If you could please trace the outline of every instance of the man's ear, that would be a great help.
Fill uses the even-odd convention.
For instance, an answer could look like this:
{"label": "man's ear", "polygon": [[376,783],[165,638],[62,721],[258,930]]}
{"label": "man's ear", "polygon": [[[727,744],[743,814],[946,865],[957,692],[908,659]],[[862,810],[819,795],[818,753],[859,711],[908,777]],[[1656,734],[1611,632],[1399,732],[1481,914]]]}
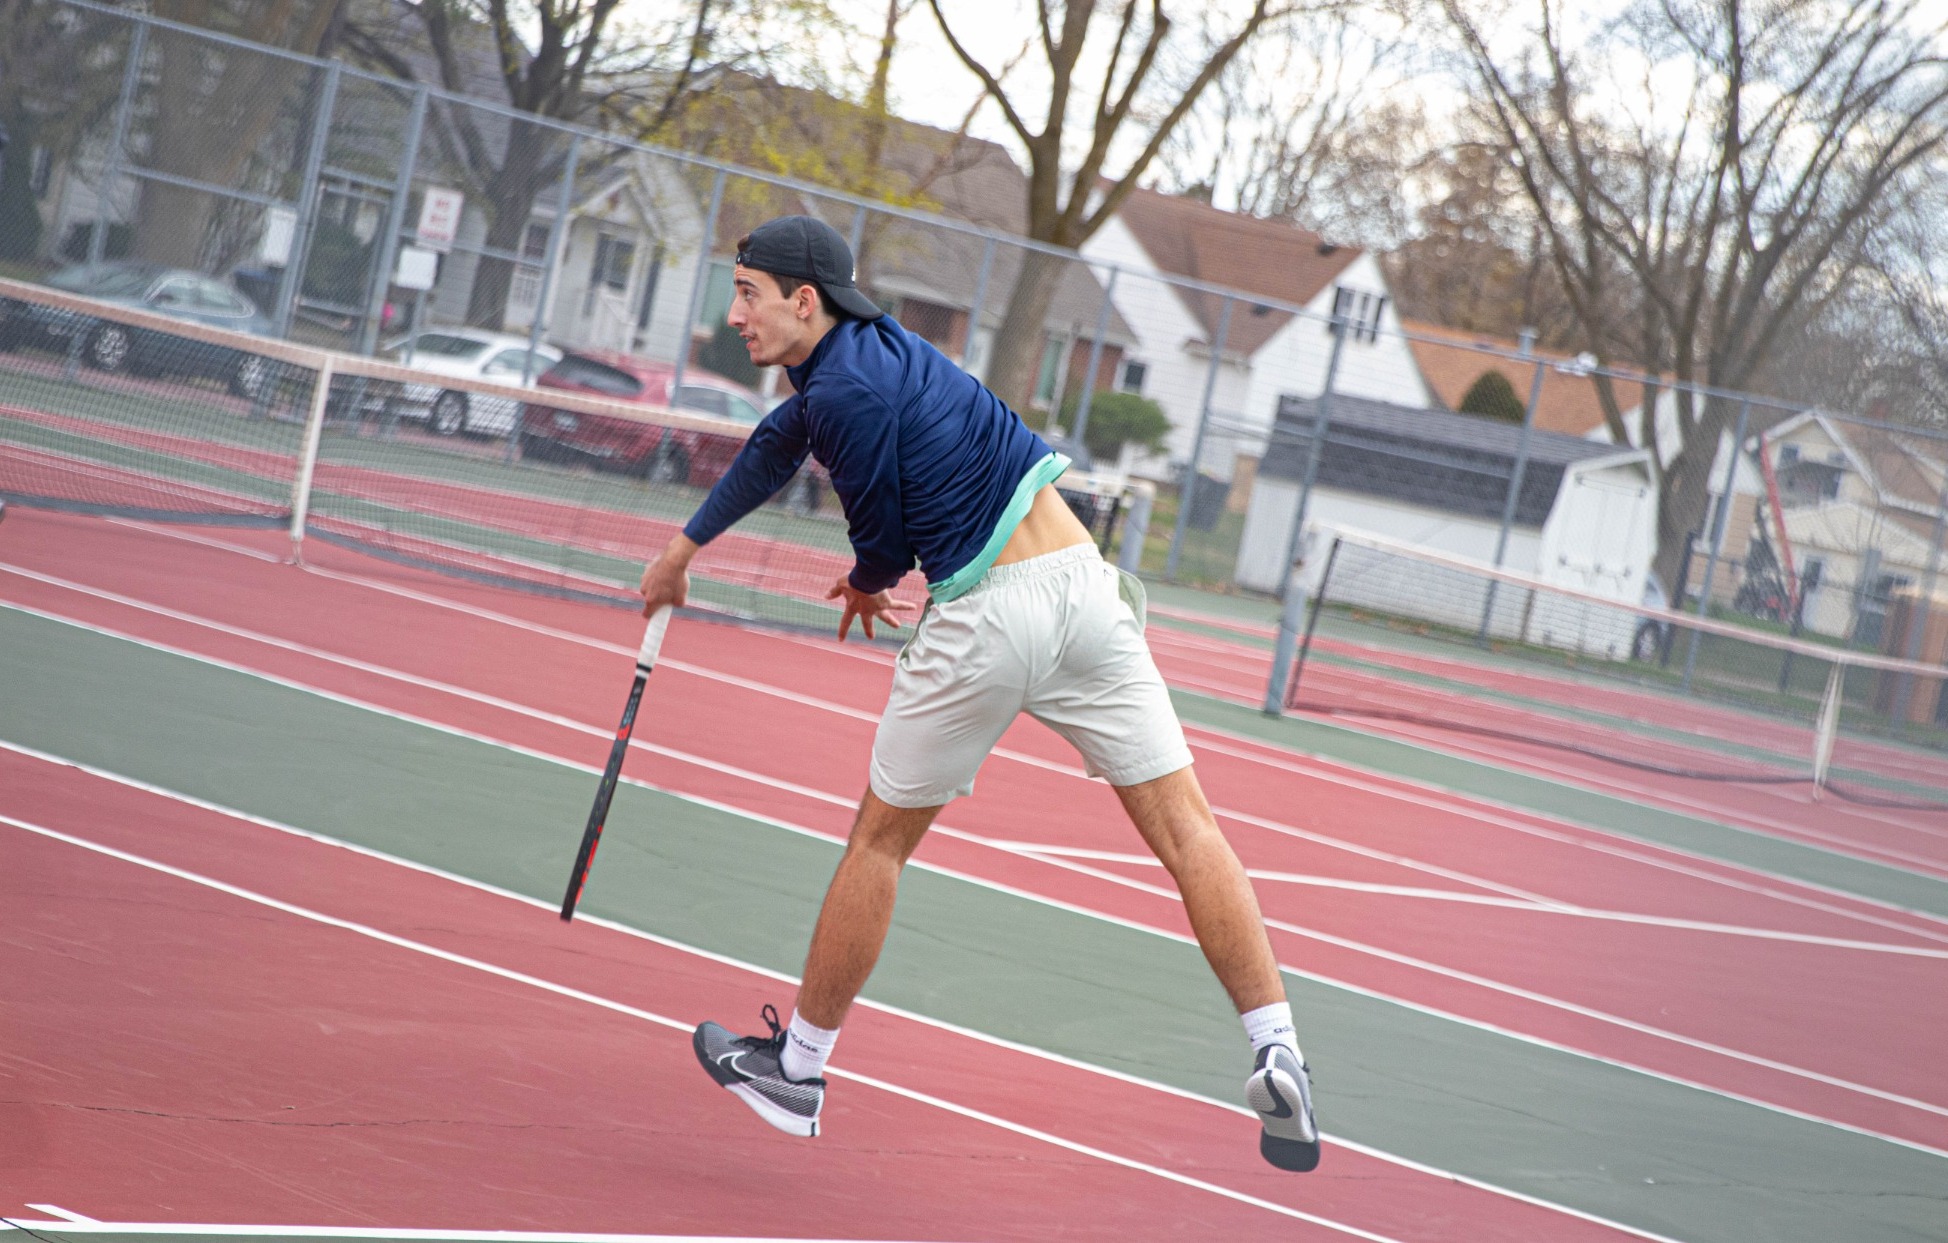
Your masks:
{"label": "man's ear", "polygon": [[799,286],[795,293],[795,313],[797,318],[807,321],[813,318],[820,304],[818,290],[812,284],[804,284]]}

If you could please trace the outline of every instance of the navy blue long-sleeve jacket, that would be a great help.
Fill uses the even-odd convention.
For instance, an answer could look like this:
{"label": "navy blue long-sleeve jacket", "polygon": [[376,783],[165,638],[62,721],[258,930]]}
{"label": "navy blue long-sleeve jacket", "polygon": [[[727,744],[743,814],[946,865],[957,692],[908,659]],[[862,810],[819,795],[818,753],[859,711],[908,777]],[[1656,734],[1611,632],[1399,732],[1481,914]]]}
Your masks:
{"label": "navy blue long-sleeve jacket", "polygon": [[977,558],[1020,484],[1052,450],[1006,404],[928,343],[884,315],[875,321],[843,320],[826,334],[803,363],[786,369],[796,393],[764,418],[684,530],[689,539],[704,545],[779,491],[811,453],[826,468],[847,517],[856,562],[848,581],[857,591],[874,592],[893,586],[917,562],[931,585],[940,583]]}

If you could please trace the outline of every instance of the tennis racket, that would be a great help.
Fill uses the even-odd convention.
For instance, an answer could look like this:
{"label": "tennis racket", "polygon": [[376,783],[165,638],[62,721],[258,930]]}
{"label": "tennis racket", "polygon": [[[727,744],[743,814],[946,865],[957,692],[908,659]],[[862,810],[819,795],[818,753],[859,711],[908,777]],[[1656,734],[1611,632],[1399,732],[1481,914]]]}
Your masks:
{"label": "tennis racket", "polygon": [[562,921],[571,921],[591,867],[617,783],[647,679],[654,668],[673,611],[668,605],[656,611],[647,624],[637,660],[634,679],[581,842],[560,913]]}

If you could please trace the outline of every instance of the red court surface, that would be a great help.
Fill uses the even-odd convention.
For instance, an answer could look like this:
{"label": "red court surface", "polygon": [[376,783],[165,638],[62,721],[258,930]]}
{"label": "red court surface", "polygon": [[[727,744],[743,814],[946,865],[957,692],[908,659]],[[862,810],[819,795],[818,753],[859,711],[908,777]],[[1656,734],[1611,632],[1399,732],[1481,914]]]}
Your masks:
{"label": "red court surface", "polygon": [[[586,921],[563,927],[548,909],[16,755],[0,756],[16,824],[0,824],[11,929],[0,945],[9,987],[38,1001],[14,1014],[6,1045],[21,1095],[59,1099],[86,1078],[88,1107],[15,1110],[8,1159],[34,1198],[112,1220],[252,1221],[447,1229],[531,1229],[952,1238],[958,1221],[983,1238],[1432,1238],[1456,1222],[1478,1239],[1619,1237],[1580,1219],[1341,1149],[1331,1168],[1304,1182],[1248,1163],[1252,1122],[1228,1110],[872,1010],[847,1025],[848,1058],[908,1094],[860,1085],[834,1095],[819,1142],[792,1141],[734,1107],[693,1066],[686,1023],[645,1017],[751,1012],[781,991],[767,976]],[[18,827],[21,821],[310,912],[302,915]]]}
{"label": "red court surface", "polygon": [[[129,1142],[165,1186],[187,1167],[234,1170],[178,1218],[220,1220],[327,1220],[332,1172],[375,1170],[391,1226],[641,1230],[644,1205],[666,1205],[657,1229],[708,1229],[765,1234],[790,1198],[726,1183],[697,1153],[724,1136],[823,1198],[791,1231],[860,1236],[838,1205],[886,1204],[870,1236],[953,1237],[939,1223],[1009,1204],[980,1237],[1344,1237],[1332,1227],[1166,1178],[1162,1170],[1392,1238],[1577,1239],[1606,1228],[1349,1150],[1302,1183],[1250,1163],[1250,1120],[1212,1105],[876,1012],[847,1026],[846,1050],[887,1080],[958,1105],[959,1111],[879,1090],[843,1094],[879,1137],[870,1179],[844,1159],[847,1116],[835,1111],[816,1152],[766,1130],[696,1075],[682,1032],[1,825],[8,876],[54,878],[7,897],[26,912],[0,952],[58,1002],[36,1017],[25,1071],[51,1092],[97,1058],[131,1088],[201,1066],[182,1114],[250,1123],[69,1116],[31,1121],[78,1204],[39,1190],[31,1199],[120,1218],[88,1173],[90,1145]],[[1948,1151],[1948,1070],[1925,1053],[1948,1016],[1948,921],[1194,727],[1200,776],[1264,903],[1283,962],[1319,977],[1789,1112]],[[623,612],[470,586],[314,544],[308,572],[282,564],[279,533],[156,531],[125,522],[10,513],[0,553],[0,601],[542,753],[599,764],[641,623]],[[751,972],[589,923],[562,934],[548,912],[522,907],[534,934],[508,935],[509,900],[2,751],[0,783],[17,818],[659,1015],[746,1014],[782,990]],[[673,628],[654,686],[686,713],[644,715],[631,776],[837,838],[847,829],[891,667],[885,651],[685,620]],[[1166,874],[1147,863],[1106,787],[1084,779],[1055,735],[1025,720],[1006,736],[974,797],[950,808],[918,857],[933,865],[1181,936],[1189,931]],[[371,1125],[292,1140],[305,1104],[370,1091]],[[463,1180],[384,1172],[467,1168],[477,1147],[494,1174],[491,1204]],[[116,1006],[149,1018],[139,1046],[104,1049]],[[969,1109],[1156,1169],[1138,1169],[969,1116]],[[423,1033],[427,1056],[408,1066],[386,1062],[397,1032]],[[61,911],[95,902],[87,934],[62,951]],[[605,1083],[565,1082],[574,1063],[621,1068]],[[587,1043],[573,1059],[543,1044],[560,1027]],[[368,1015],[351,998],[377,979],[384,1004]],[[491,1080],[454,1115],[455,1083]],[[524,1101],[551,1123],[515,1125]],[[568,1220],[567,1184],[587,1192]]]}

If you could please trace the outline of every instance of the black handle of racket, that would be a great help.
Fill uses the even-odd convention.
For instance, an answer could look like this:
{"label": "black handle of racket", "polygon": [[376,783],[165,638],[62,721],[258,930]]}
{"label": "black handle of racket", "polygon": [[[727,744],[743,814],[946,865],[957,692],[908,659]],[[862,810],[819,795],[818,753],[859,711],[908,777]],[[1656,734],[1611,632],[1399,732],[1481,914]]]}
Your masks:
{"label": "black handle of racket", "polygon": [[577,854],[560,913],[562,921],[571,921],[591,867],[617,783],[647,679],[653,669],[673,611],[666,605],[649,619],[638,656],[634,679]]}

